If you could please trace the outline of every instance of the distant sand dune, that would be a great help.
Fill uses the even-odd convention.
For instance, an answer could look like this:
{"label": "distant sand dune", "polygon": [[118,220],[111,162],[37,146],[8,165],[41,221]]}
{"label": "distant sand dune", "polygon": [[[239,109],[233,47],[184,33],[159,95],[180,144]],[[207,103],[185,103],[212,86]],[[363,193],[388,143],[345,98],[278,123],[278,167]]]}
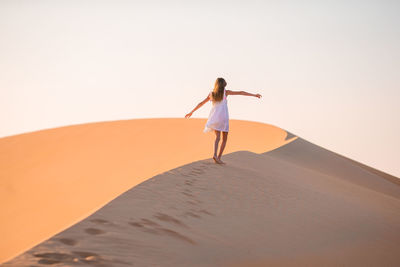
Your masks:
{"label": "distant sand dune", "polygon": [[159,174],[130,189],[85,219],[8,262],[3,266],[34,266],[39,263],[54,266],[136,266],[250,267],[279,266],[400,266],[400,185],[381,177],[387,174],[364,167],[358,163],[299,138],[291,142],[268,152],[259,154],[248,151],[236,151],[225,156],[226,165],[217,165],[208,159],[193,162]]}
{"label": "distant sand dune", "polygon": [[[0,138],[0,262],[10,259],[37,244],[83,219],[125,191],[153,176],[184,164],[211,157],[214,137],[212,133],[202,133],[206,119],[194,119],[141,119],[94,123],[69,126]],[[231,120],[229,139],[226,149],[226,153],[242,150],[247,150],[259,153],[271,150],[293,141],[296,137],[288,139],[286,131],[271,125],[247,121]],[[190,243],[191,238],[166,228],[156,228],[151,231]],[[70,256],[52,253],[40,256],[42,263],[70,259]],[[100,227],[86,227],[82,234],[96,238],[106,235]],[[57,242],[67,246],[78,245],[77,240],[66,237]],[[79,253],[73,256],[81,260],[93,260],[98,256]],[[172,219],[165,215],[159,215],[164,221]],[[149,221],[139,221],[138,224],[146,225]],[[196,216],[189,212],[186,216]],[[100,220],[96,225],[102,225]]]}
{"label": "distant sand dune", "polygon": [[[388,195],[396,198],[400,197],[398,189],[391,184],[394,183],[400,186],[400,179],[388,174],[370,167],[338,154],[318,146],[301,138],[299,138],[289,146],[283,146],[276,150],[263,153],[265,155],[269,156],[273,155],[274,157],[283,161],[287,162],[322,173],[326,175],[333,176],[344,180]],[[385,179],[393,183],[388,183],[382,179],[377,179],[377,176]]]}

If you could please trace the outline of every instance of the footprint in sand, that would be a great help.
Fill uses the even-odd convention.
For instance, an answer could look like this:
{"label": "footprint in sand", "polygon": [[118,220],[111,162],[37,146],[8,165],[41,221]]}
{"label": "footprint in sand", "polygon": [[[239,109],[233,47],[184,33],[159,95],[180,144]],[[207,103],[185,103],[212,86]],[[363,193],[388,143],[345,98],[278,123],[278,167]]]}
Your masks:
{"label": "footprint in sand", "polygon": [[196,242],[189,238],[175,231],[169,229],[163,228],[159,228],[158,231],[174,238],[187,242],[194,245]]}
{"label": "footprint in sand", "polygon": [[97,254],[92,252],[78,251],[73,251],[72,253],[77,256],[78,256],[80,261],[87,263],[92,263],[97,262],[101,260],[101,257]]}
{"label": "footprint in sand", "polygon": [[40,258],[37,263],[42,264],[49,265],[62,263],[62,266],[69,266],[81,262],[88,264],[95,264],[99,266],[111,266],[109,265],[105,265],[105,263],[101,256],[97,254],[92,252],[80,251],[72,251],[72,254],[52,252],[44,253],[37,253],[33,256]]}
{"label": "footprint in sand", "polygon": [[103,219],[91,219],[90,221],[94,223],[103,225],[106,224],[112,224],[108,221]]}
{"label": "footprint in sand", "polygon": [[129,222],[130,225],[137,227],[143,227],[145,226],[141,223],[137,222]]}
{"label": "footprint in sand", "polygon": [[59,239],[58,240],[58,241],[66,245],[73,246],[77,244],[79,242],[75,240],[70,238],[61,238]]}
{"label": "footprint in sand", "polygon": [[190,197],[194,197],[194,195],[190,193],[184,192],[181,193],[183,194]]}
{"label": "footprint in sand", "polygon": [[162,221],[163,221],[172,223],[176,225],[181,226],[188,228],[188,226],[184,224],[184,223],[177,219],[169,215],[161,213],[157,213],[157,214],[153,216]]}
{"label": "footprint in sand", "polygon": [[48,265],[60,263],[64,262],[72,262],[74,258],[73,256],[68,254],[62,253],[56,253],[50,252],[48,253],[42,253],[32,254],[36,257],[40,258],[38,262],[40,264],[44,264]]}
{"label": "footprint in sand", "polygon": [[[136,221],[137,222],[127,222],[131,225],[139,228],[143,231],[149,233],[159,235],[167,235],[169,236],[191,244],[196,244],[196,242],[189,238],[173,230],[165,228],[158,224],[148,219],[142,218],[140,222]],[[187,229],[187,226],[177,219],[173,217],[166,214],[160,213],[156,213],[158,214],[154,215],[156,218],[162,221],[171,222],[180,226],[186,227]]]}
{"label": "footprint in sand", "polygon": [[106,232],[100,229],[94,228],[86,228],[84,231],[89,234],[92,235],[96,235],[103,234]]}
{"label": "footprint in sand", "polygon": [[186,185],[192,186],[193,184],[193,180],[186,180],[185,182],[185,186]]}
{"label": "footprint in sand", "polygon": [[199,175],[204,174],[204,171],[199,169],[195,169],[191,171],[190,174],[195,176]]}
{"label": "footprint in sand", "polygon": [[148,219],[142,218],[140,222],[129,222],[130,225],[138,227],[152,226],[156,227],[160,226],[159,224]]}

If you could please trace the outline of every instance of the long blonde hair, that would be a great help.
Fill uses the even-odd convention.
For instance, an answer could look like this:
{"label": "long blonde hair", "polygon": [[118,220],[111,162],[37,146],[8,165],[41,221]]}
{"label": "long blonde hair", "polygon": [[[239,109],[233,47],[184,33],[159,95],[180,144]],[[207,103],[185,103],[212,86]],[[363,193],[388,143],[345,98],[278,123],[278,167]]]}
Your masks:
{"label": "long blonde hair", "polygon": [[224,79],[219,77],[216,81],[214,87],[214,88],[211,94],[211,100],[214,101],[218,102],[222,100],[223,98],[224,91],[227,84],[225,80]]}

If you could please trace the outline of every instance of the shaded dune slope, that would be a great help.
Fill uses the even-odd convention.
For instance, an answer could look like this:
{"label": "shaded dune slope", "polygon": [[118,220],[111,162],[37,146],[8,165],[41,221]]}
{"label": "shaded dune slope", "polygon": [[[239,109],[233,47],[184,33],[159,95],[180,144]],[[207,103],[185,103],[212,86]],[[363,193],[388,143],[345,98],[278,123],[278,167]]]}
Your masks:
{"label": "shaded dune slope", "polygon": [[399,266],[400,258],[398,251],[400,244],[400,189],[399,185],[383,177],[379,171],[366,168],[353,161],[298,138],[290,143],[266,153],[259,154],[248,151],[236,151],[225,156],[226,165],[216,165],[209,159],[197,161],[159,174],[127,191],[87,218],[8,262],[3,266],[70,266],[182,266],[218,266],[241,267],[280,266]]}
{"label": "shaded dune slope", "polygon": [[[398,189],[391,184],[392,183],[400,185],[400,179],[391,175],[378,170],[333,152],[321,147],[301,138],[298,138],[288,146],[283,146],[275,150],[263,153],[263,155],[269,156],[312,170],[317,171],[323,174],[333,176],[376,191],[381,192],[394,197],[399,198]],[[387,180],[377,179],[377,177],[383,178]],[[389,180],[391,183],[387,183]]]}

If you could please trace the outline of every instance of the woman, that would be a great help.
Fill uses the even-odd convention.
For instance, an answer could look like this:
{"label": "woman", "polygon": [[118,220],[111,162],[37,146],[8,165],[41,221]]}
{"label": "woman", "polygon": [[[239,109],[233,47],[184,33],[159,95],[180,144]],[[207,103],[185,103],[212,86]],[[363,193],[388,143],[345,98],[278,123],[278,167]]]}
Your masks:
{"label": "woman", "polygon": [[[194,111],[198,109],[211,99],[212,103],[212,107],[207,121],[204,130],[206,132],[214,131],[216,135],[214,146],[214,152],[213,159],[216,163],[220,164],[224,164],[221,158],[223,151],[226,145],[229,128],[229,116],[227,104],[227,95],[237,95],[252,96],[260,98],[262,96],[259,94],[253,94],[243,91],[237,91],[225,90],[227,83],[223,78],[217,78],[215,83],[214,88],[203,101],[198,104],[191,112],[185,115],[185,118],[189,118],[193,113]],[[217,155],[220,137],[222,131],[222,141],[219,152]]]}

